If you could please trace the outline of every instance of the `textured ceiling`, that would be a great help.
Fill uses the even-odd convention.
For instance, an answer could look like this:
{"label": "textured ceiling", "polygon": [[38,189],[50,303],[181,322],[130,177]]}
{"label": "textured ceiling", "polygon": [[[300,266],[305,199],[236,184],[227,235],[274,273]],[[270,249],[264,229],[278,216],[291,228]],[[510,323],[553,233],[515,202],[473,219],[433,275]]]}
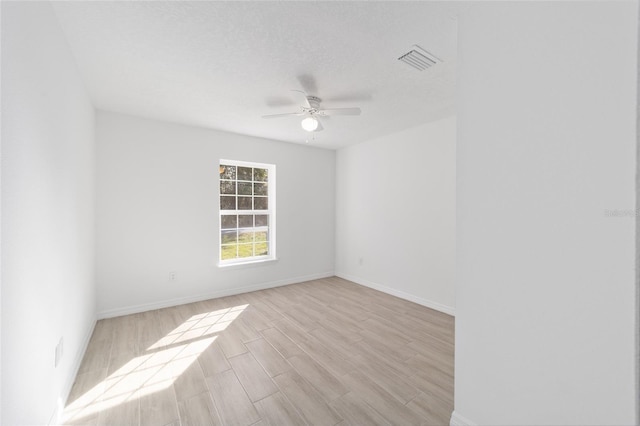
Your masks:
{"label": "textured ceiling", "polygon": [[[53,2],[56,13],[69,42],[94,105],[100,109],[296,143],[305,143],[312,135],[301,129],[299,117],[264,120],[262,115],[297,111],[300,103],[293,89],[304,90],[321,98],[323,107],[330,108],[360,106],[361,116],[336,116],[323,119],[324,130],[315,134],[314,145],[327,148],[339,148],[430,121],[454,113],[456,37],[456,14],[461,2],[247,2],[166,1]],[[416,43],[444,61],[421,73],[396,59]]]}

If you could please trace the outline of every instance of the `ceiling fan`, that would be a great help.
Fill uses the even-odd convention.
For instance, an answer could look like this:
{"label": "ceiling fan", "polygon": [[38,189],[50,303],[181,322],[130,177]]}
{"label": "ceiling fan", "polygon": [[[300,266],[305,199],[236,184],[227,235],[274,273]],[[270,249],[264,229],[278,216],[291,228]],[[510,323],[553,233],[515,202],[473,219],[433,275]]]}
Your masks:
{"label": "ceiling fan", "polygon": [[301,122],[302,128],[309,132],[316,132],[324,129],[319,119],[321,117],[325,117],[339,115],[360,115],[361,111],[359,107],[343,108],[320,108],[321,99],[315,96],[309,95],[306,92],[298,90],[292,90],[292,91],[303,95],[303,104],[298,112],[266,115],[261,117],[267,119],[291,116],[299,116],[304,117]]}

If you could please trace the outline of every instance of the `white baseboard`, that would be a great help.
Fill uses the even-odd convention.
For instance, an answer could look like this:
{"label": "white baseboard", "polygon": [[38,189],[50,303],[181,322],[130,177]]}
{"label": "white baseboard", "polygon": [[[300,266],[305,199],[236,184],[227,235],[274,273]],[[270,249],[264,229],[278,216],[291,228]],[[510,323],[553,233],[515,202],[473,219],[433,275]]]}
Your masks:
{"label": "white baseboard", "polygon": [[84,337],[83,342],[79,349],[76,353],[73,362],[71,371],[64,384],[57,403],[56,408],[53,413],[48,424],[51,425],[57,425],[61,424],[63,412],[77,375],[97,322],[97,318],[93,317],[92,323]]}
{"label": "white baseboard", "polygon": [[451,416],[450,422],[450,426],[476,426],[478,425],[474,422],[461,415],[454,410]]}
{"label": "white baseboard", "polygon": [[211,299],[256,291],[318,279],[326,278],[334,276],[334,271],[328,272],[262,283],[248,286],[219,290],[204,294],[193,296],[189,296],[130,306],[103,311],[98,313],[98,319],[103,319],[132,314],[158,309]]}
{"label": "white baseboard", "polygon": [[335,275],[339,277],[376,290],[401,298],[424,306],[447,314],[455,317],[455,308],[448,306],[407,293],[385,286],[354,276],[336,271]]}

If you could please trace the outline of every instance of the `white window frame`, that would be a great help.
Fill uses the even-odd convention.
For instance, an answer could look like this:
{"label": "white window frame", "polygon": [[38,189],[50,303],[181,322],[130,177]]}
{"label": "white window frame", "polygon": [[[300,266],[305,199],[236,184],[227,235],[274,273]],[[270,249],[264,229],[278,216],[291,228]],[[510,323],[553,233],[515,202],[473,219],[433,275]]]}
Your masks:
{"label": "white window frame", "polygon": [[[276,260],[276,166],[271,164],[224,159],[220,159],[218,166],[227,165],[239,167],[247,167],[267,169],[268,173],[267,188],[267,198],[268,208],[265,210],[222,210],[220,204],[221,196],[225,195],[220,193],[220,171],[218,174],[218,208],[219,212],[218,229],[218,266],[223,267],[237,265],[243,265]],[[222,255],[222,215],[235,214],[268,215],[268,255],[256,256],[223,260]],[[236,196],[238,195],[237,174],[236,176]]]}

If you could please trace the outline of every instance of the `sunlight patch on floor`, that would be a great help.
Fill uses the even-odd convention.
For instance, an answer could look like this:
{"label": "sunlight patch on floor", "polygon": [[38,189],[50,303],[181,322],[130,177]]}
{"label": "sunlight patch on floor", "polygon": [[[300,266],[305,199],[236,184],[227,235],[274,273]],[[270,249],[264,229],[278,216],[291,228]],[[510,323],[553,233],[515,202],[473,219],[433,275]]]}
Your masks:
{"label": "sunlight patch on floor", "polygon": [[168,388],[216,339],[249,305],[241,305],[206,313],[198,314],[193,316],[145,350],[145,354],[135,357],[67,406],[64,413],[63,422],[75,421],[98,414],[99,412],[162,390]]}

